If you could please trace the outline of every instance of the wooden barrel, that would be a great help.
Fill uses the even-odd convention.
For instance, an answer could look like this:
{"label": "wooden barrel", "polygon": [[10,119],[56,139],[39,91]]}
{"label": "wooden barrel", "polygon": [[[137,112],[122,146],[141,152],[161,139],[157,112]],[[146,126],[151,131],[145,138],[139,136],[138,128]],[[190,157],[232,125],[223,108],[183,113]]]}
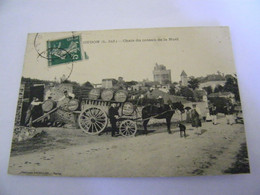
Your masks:
{"label": "wooden barrel", "polygon": [[123,90],[118,90],[115,94],[114,98],[116,102],[125,102],[127,99],[128,94],[127,91]]}
{"label": "wooden barrel", "polygon": [[48,112],[55,108],[57,105],[57,104],[54,100],[48,99],[49,100],[45,100],[42,105],[42,109],[44,112]]}
{"label": "wooden barrel", "polygon": [[102,91],[101,96],[102,100],[107,101],[108,101],[112,100],[114,95],[114,91],[111,89],[106,89]]}
{"label": "wooden barrel", "polygon": [[123,106],[123,110],[122,111],[123,115],[132,115],[134,111],[134,105],[130,102],[125,102]]}
{"label": "wooden barrel", "polygon": [[72,111],[76,111],[78,109],[79,105],[79,101],[76,99],[71,99],[68,103],[67,107],[68,109],[68,110]]}
{"label": "wooden barrel", "polygon": [[101,93],[101,89],[99,88],[95,88],[91,89],[91,91],[89,93],[89,99],[94,100],[96,100],[100,98]]}

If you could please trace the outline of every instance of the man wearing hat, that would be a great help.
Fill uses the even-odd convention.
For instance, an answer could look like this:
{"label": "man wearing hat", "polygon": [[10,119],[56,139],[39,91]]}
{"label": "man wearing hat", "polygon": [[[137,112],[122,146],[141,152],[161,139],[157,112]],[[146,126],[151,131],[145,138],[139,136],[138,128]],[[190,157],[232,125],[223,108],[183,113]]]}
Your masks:
{"label": "man wearing hat", "polygon": [[117,108],[115,103],[112,103],[111,106],[108,111],[108,114],[112,128],[111,135],[113,137],[115,137],[115,133],[117,130],[117,128],[116,123],[119,117],[118,108]]}

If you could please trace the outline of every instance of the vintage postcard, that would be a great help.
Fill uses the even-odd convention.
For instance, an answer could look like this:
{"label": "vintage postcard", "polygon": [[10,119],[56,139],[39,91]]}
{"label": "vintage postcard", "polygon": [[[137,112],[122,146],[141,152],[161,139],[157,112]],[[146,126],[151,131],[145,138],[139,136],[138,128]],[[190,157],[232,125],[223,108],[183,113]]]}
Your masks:
{"label": "vintage postcard", "polygon": [[19,92],[8,172],[17,175],[73,176],[96,177],[164,177],[250,173],[249,163],[243,117],[237,78],[232,51],[231,40],[228,27],[189,27],[185,28],[161,28],[71,32],[39,33],[30,33],[28,37],[23,70]]}

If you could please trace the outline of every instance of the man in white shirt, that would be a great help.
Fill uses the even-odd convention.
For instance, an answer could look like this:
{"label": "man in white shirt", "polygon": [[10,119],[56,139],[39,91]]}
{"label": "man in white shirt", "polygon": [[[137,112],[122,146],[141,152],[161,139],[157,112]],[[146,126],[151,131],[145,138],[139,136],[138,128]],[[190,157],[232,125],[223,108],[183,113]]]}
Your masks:
{"label": "man in white shirt", "polygon": [[74,99],[75,97],[75,95],[71,93],[69,93],[66,89],[64,92],[64,96],[59,99],[58,101],[61,101],[67,98],[70,99]]}
{"label": "man in white shirt", "polygon": [[64,96],[59,99],[58,102],[58,107],[62,108],[63,109],[68,110],[67,106],[68,106],[69,101],[72,99],[74,99],[75,95],[71,93],[69,93],[66,89],[64,92]]}

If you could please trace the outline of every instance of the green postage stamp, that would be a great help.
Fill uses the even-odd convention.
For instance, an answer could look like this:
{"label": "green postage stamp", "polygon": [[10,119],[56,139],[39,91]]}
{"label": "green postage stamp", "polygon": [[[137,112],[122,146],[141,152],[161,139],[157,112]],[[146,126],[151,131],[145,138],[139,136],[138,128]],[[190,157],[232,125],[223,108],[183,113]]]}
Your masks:
{"label": "green postage stamp", "polygon": [[69,63],[82,60],[82,56],[80,40],[80,36],[72,36],[74,37],[70,37],[56,40],[48,41],[47,42],[47,49],[48,61],[48,65],[51,66],[60,64]]}

